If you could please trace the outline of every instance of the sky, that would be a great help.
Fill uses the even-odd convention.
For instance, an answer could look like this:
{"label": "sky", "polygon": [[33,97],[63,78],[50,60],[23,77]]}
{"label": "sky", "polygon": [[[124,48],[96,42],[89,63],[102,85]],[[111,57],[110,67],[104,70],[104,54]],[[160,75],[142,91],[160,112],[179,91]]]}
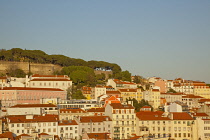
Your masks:
{"label": "sky", "polygon": [[180,77],[187,80],[198,80],[210,83],[210,0],[204,0],[200,1],[196,0],[131,0],[64,0],[60,1],[56,0],[0,0],[0,48],[8,50],[12,48],[20,48],[30,50],[41,50],[49,54],[59,54],[74,58],[80,58],[86,61],[93,60],[104,61],[117,64],[121,66],[122,70],[127,70],[134,75],[140,75],[146,78],[155,76],[171,80]]}

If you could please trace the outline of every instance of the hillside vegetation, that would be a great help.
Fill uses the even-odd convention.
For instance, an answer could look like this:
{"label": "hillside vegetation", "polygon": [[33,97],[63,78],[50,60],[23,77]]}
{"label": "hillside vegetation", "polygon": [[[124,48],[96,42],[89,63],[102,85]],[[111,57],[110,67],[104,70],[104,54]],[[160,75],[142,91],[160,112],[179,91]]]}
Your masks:
{"label": "hillside vegetation", "polygon": [[[70,77],[76,85],[88,85],[92,86],[96,84],[102,83],[106,80],[104,74],[99,75],[95,75],[94,72],[94,68],[100,67],[102,68],[111,69],[114,75],[110,75],[109,78],[115,78],[130,81],[131,74],[127,71],[122,71],[121,67],[119,65],[112,63],[101,61],[94,61],[96,60],[87,61],[80,59],[71,58],[63,55],[49,55],[44,52],[40,50],[25,50],[18,48],[14,48],[10,50],[1,49],[0,52],[0,60],[6,61],[25,62],[37,63],[46,64],[56,64],[62,66],[63,68],[62,70],[55,73],[56,74],[64,74],[70,76]],[[7,74],[11,75],[12,76],[18,76],[17,71],[22,75],[18,77],[23,77],[24,73],[20,70],[12,69],[14,70],[9,70]]]}

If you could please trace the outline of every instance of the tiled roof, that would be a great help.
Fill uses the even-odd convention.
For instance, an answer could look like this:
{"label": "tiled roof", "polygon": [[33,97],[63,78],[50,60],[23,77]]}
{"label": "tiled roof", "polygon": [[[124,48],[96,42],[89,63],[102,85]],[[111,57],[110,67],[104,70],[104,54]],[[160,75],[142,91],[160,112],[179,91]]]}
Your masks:
{"label": "tiled roof", "polygon": [[91,87],[83,86],[82,89],[84,91],[91,91]]}
{"label": "tiled roof", "polygon": [[131,137],[130,140],[137,140],[143,136],[133,136],[135,137]]}
{"label": "tiled roof", "polygon": [[88,110],[86,111],[88,112],[105,112],[105,108],[92,108]]}
{"label": "tiled roof", "polygon": [[33,79],[29,81],[70,81],[72,80],[64,79],[46,79],[48,78],[44,79],[42,79],[36,78],[38,79]]}
{"label": "tiled roof", "polygon": [[48,135],[50,134],[44,133],[40,133],[39,136],[44,135]]}
{"label": "tiled roof", "polygon": [[184,93],[180,92],[176,92],[178,93],[159,93],[162,95],[184,95]]}
{"label": "tiled roof", "polygon": [[199,103],[210,102],[210,99],[201,99],[200,98]]}
{"label": "tiled roof", "polygon": [[17,116],[9,116],[7,117],[11,124],[12,123],[25,123],[40,122],[56,122],[60,119],[58,119],[58,115],[49,115],[41,116],[35,115],[34,114],[33,119],[26,119],[26,115],[21,115]]}
{"label": "tiled roof", "polygon": [[2,87],[4,88],[0,88],[0,90],[36,90],[39,91],[37,90],[46,91],[64,91],[64,90],[53,88],[37,88],[23,87]]}
{"label": "tiled roof", "polygon": [[109,120],[107,121],[112,121],[110,117],[108,116],[81,116],[80,118],[80,122],[84,123],[95,122],[101,122],[106,121],[107,118]]}
{"label": "tiled roof", "polygon": [[193,119],[188,113],[184,112],[174,112],[172,113],[173,117],[173,120],[193,120]]}
{"label": "tiled roof", "polygon": [[109,137],[109,133],[87,133],[87,134],[90,140],[91,139],[97,140],[101,140],[112,139]]}
{"label": "tiled roof", "polygon": [[117,84],[122,84],[122,82],[118,79],[114,79],[113,81]]}
{"label": "tiled roof", "polygon": [[163,112],[162,111],[150,112],[141,111],[136,113],[137,118],[139,118],[141,120],[170,120],[170,118],[166,117],[162,117]]}
{"label": "tiled roof", "polygon": [[7,132],[0,134],[0,138],[9,138],[10,140],[14,140],[13,133],[11,132]]}
{"label": "tiled roof", "polygon": [[58,107],[56,105],[50,104],[19,104],[15,105],[9,108],[26,108],[29,107],[27,108],[34,107]]}
{"label": "tiled roof", "polygon": [[149,106],[144,106],[141,108],[152,108]]}
{"label": "tiled roof", "polygon": [[120,103],[112,103],[109,105],[113,107],[113,109],[134,109],[134,107],[133,106],[129,104],[127,105],[123,105]]}
{"label": "tiled roof", "polygon": [[63,120],[63,121],[58,123],[58,125],[61,125],[59,126],[64,125],[78,125],[76,121],[74,120]]}
{"label": "tiled roof", "polygon": [[66,109],[60,109],[60,113],[63,113],[64,110],[64,113],[85,113],[87,112],[80,108],[68,108]]}
{"label": "tiled roof", "polygon": [[184,98],[202,98],[204,97],[194,95],[192,94],[188,94],[184,96],[181,97]]}
{"label": "tiled roof", "polygon": [[152,89],[152,91],[160,92],[159,91],[159,89]]}
{"label": "tiled roof", "polygon": [[207,117],[210,116],[205,113],[193,113],[192,115],[195,117]]}
{"label": "tiled roof", "polygon": [[135,85],[135,83],[131,82],[122,82],[122,84],[128,84]]}

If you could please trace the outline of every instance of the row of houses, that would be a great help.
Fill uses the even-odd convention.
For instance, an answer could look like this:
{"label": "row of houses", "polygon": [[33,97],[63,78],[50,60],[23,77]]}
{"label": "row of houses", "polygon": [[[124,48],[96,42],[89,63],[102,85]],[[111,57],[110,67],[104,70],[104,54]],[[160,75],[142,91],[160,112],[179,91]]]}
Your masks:
{"label": "row of houses", "polygon": [[2,125],[1,130],[3,136],[6,133],[11,133],[14,138],[27,139],[38,139],[41,135],[45,135],[47,139],[76,139],[126,139],[158,139],[162,140],[166,139],[187,140],[206,140],[210,139],[210,118],[208,114],[204,113],[171,112],[155,111],[151,111],[151,107],[147,106],[142,107],[139,112],[135,112],[134,108],[131,104],[109,103],[103,108],[93,108],[86,111],[78,108],[73,108],[59,109],[56,105],[48,104],[22,104],[10,107],[5,111],[0,120]]}

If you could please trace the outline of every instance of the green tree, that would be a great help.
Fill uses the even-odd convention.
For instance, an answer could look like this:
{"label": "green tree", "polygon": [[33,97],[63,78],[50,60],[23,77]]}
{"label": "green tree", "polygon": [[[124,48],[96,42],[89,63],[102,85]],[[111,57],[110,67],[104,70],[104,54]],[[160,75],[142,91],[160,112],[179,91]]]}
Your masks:
{"label": "green tree", "polygon": [[147,102],[149,101],[145,101],[143,98],[139,103],[134,97],[133,99],[129,98],[130,99],[126,99],[127,104],[129,102],[127,101],[132,101],[133,103],[134,108],[135,106],[135,110],[137,113],[140,109],[141,108],[144,106],[150,106],[153,112],[153,107]]}
{"label": "green tree", "polygon": [[72,97],[71,95],[72,99],[86,99],[86,97],[82,94],[81,90],[77,90],[76,92],[72,93]]}
{"label": "green tree", "polygon": [[15,69],[11,68],[6,70],[8,75],[14,77],[20,78],[24,78],[26,75],[26,73],[21,69],[17,69],[19,68]]}
{"label": "green tree", "polygon": [[170,88],[167,92],[168,93],[177,93],[174,89]]}

